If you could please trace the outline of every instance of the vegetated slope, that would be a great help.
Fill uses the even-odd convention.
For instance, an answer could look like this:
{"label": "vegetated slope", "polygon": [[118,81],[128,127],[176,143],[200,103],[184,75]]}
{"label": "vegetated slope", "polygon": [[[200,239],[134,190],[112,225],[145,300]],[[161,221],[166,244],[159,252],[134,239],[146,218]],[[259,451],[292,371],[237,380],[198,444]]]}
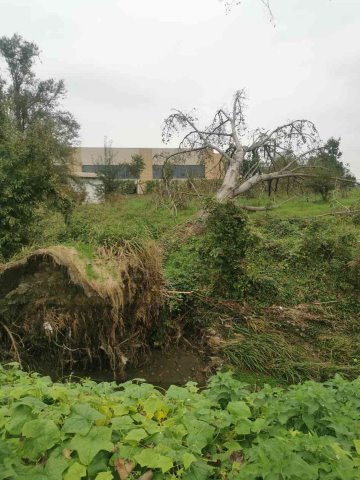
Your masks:
{"label": "vegetated slope", "polygon": [[[167,308],[163,311],[156,338],[157,343],[179,339],[180,330],[189,340],[193,335],[196,349],[201,335],[218,364],[226,360],[244,370],[266,374],[282,380],[295,381],[304,378],[326,378],[337,372],[353,377],[359,373],[359,286],[358,261],[360,232],[358,206],[359,191],[355,190],[345,198],[333,199],[331,203],[322,202],[308,195],[287,201],[278,209],[246,215],[234,206],[232,211],[213,211],[210,225],[191,220],[202,202],[189,200],[177,209],[177,214],[153,196],[122,198],[115,202],[97,205],[81,205],[76,208],[66,225],[58,223],[57,218],[46,215],[36,238],[39,245],[57,244],[76,245],[84,250],[120,244],[128,239],[152,238],[161,243],[165,253],[165,274],[168,284]],[[350,215],[319,216],[340,210]],[[247,200],[264,204],[266,198]]]}
{"label": "vegetated slope", "polygon": [[270,215],[245,215],[233,205],[211,206],[203,234],[194,236],[181,243],[174,241],[166,262],[166,275],[174,290],[189,293],[179,295],[177,306],[186,331],[201,332],[217,354],[243,369],[268,374],[287,381],[298,381],[305,378],[325,379],[339,371],[352,378],[360,373],[360,356],[359,287],[360,229],[357,216],[342,217],[298,218],[283,219]]}
{"label": "vegetated slope", "polygon": [[105,383],[98,384],[87,380],[81,383],[55,384],[47,377],[25,374],[14,367],[0,368],[0,478],[7,480],[55,480],[81,478],[100,480],[122,479],[171,479],[276,480],[359,479],[360,470],[360,380],[346,381],[339,376],[323,384],[311,381],[285,389],[266,387],[258,391],[253,391],[229,373],[220,373],[211,378],[206,389],[200,391],[193,382],[183,387],[171,386],[167,391],[161,392],[149,384],[130,382],[120,385]]}
{"label": "vegetated slope", "polygon": [[98,204],[87,204],[77,205],[65,224],[61,216],[48,212],[40,212],[41,219],[33,233],[33,242],[39,246],[70,242],[80,242],[96,246],[101,245],[111,246],[125,240],[129,240],[150,238],[156,240],[160,239],[164,234],[191,217],[197,210],[198,206],[197,202],[189,202],[174,215],[166,205],[159,204],[152,195],[134,196],[121,197],[115,201]]}

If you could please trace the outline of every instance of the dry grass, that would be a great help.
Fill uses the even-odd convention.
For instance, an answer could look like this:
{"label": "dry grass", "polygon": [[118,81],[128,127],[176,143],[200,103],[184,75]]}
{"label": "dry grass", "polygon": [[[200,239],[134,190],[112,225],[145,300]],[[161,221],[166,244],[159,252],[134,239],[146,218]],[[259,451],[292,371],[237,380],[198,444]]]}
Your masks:
{"label": "dry grass", "polygon": [[323,380],[332,376],[337,372],[352,379],[359,374],[358,361],[360,350],[357,346],[359,337],[349,335],[345,322],[339,321],[334,312],[335,301],[304,303],[292,307],[272,306],[253,311],[247,304],[240,302],[213,300],[219,310],[217,324],[206,330],[205,339],[212,355],[223,357],[242,370],[256,372],[289,382],[296,382],[308,378]]}

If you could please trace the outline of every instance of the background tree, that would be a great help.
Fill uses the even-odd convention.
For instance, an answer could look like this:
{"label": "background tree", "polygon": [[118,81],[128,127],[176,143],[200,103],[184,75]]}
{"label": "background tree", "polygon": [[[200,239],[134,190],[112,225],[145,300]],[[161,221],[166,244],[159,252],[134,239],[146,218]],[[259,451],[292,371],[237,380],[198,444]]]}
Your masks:
{"label": "background tree", "polygon": [[[240,90],[235,93],[231,110],[222,108],[218,109],[210,123],[204,127],[200,126],[195,113],[185,113],[180,110],[176,110],[165,120],[163,130],[163,140],[166,144],[173,136],[184,132],[185,134],[180,143],[178,152],[167,157],[169,161],[179,155],[183,156],[197,151],[199,161],[207,161],[210,152],[214,151],[220,154],[225,163],[225,175],[221,186],[216,195],[217,200],[222,201],[234,198],[247,192],[257,184],[268,181],[292,177],[305,177],[311,174],[306,171],[308,159],[320,149],[320,139],[315,125],[309,120],[301,119],[288,122],[271,130],[257,129],[251,132],[247,127],[245,113],[245,90]],[[243,207],[249,209],[260,209],[257,207]]]}
{"label": "background tree", "polygon": [[145,167],[145,163],[143,157],[138,154],[134,154],[136,155],[132,155],[131,160],[128,166],[129,171],[132,178],[134,178],[138,180],[140,178],[141,174]]}
{"label": "background tree", "polygon": [[335,190],[337,186],[344,188],[354,186],[356,180],[355,179],[346,165],[341,161],[342,153],[340,150],[340,138],[331,137],[325,144],[323,148],[319,154],[309,160],[309,165],[313,168],[314,176],[310,178],[307,183],[309,188],[316,194],[320,194],[323,200],[327,201],[331,192]]}
{"label": "background tree", "polygon": [[102,182],[97,191],[98,196],[102,198],[117,192],[119,188],[119,165],[115,163],[115,158],[116,156],[112,147],[112,141],[107,139],[107,137],[104,137],[103,155],[100,156],[97,161],[99,166],[98,168],[97,175]]}
{"label": "background tree", "polygon": [[133,189],[129,184],[129,182],[125,183],[121,178],[121,173],[122,171],[125,178],[129,174],[129,179],[139,179],[145,167],[145,163],[141,155],[138,154],[132,155],[130,163],[122,163],[116,162],[116,154],[112,146],[112,141],[109,141],[105,136],[104,143],[103,155],[98,158],[99,167],[97,173],[102,182],[96,192],[101,199],[115,193],[136,193],[136,186],[133,182]]}
{"label": "background tree", "polygon": [[3,61],[4,68],[0,69],[0,256],[7,258],[24,245],[31,241],[31,229],[36,219],[39,206],[45,204],[58,209],[67,215],[71,207],[71,199],[66,193],[64,186],[67,180],[72,158],[72,148],[76,143],[79,126],[71,114],[61,109],[61,102],[65,95],[64,82],[51,79],[43,81],[36,78],[34,66],[39,56],[39,49],[34,43],[28,42],[18,35],[0,38],[0,57]]}
{"label": "background tree", "polygon": [[61,101],[66,97],[66,91],[64,81],[51,79],[41,80],[37,78],[33,70],[35,64],[39,57],[39,49],[34,43],[26,41],[19,35],[15,34],[11,38],[5,37],[0,37],[0,54],[6,63],[6,71],[2,73],[5,86],[5,95],[9,100],[10,111],[17,124],[19,130],[24,131],[35,122],[46,124],[50,127],[59,147],[67,148],[77,138],[79,126],[71,113],[61,109]]}

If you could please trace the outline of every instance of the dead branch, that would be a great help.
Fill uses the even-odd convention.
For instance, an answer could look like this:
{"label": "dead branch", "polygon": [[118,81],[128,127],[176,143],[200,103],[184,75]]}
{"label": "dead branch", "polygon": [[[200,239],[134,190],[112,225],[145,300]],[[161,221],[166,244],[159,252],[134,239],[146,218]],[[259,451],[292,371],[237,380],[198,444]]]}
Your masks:
{"label": "dead branch", "polygon": [[240,205],[239,207],[244,210],[251,211],[266,211],[270,210],[277,209],[283,205],[284,204],[296,198],[296,196],[294,196],[287,199],[279,204],[270,205],[264,206],[252,206]]}
{"label": "dead branch", "polygon": [[[223,182],[216,196],[219,201],[231,199],[246,192],[261,182],[281,178],[310,176],[302,170],[308,167],[307,161],[320,147],[319,135],[315,126],[310,120],[300,119],[285,123],[271,130],[256,129],[251,135],[248,131],[245,118],[246,103],[246,97],[244,89],[237,91],[234,96],[231,109],[219,108],[209,125],[199,127],[196,113],[186,113],[180,110],[176,110],[165,120],[163,130],[163,141],[168,142],[174,134],[179,134],[182,130],[185,134],[179,146],[179,152],[169,155],[168,160],[181,154],[185,156],[194,153],[199,154],[199,160],[206,160],[206,156],[212,151],[219,153],[226,164]],[[250,168],[243,172],[244,166],[250,162]],[[264,5],[269,4],[265,0]]]}

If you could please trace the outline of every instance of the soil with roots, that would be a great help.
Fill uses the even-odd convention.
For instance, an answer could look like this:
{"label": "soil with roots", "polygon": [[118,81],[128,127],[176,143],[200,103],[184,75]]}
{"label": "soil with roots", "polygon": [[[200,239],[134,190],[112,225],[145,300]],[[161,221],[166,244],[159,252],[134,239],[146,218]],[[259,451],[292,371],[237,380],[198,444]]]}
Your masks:
{"label": "soil with roots", "polygon": [[104,368],[110,370],[115,378],[124,378],[126,364],[133,365],[143,361],[150,348],[151,337],[157,326],[159,311],[163,303],[164,282],[161,270],[161,254],[157,246],[151,242],[136,244],[132,242],[116,248],[98,248],[90,259],[73,247],[58,246],[33,251],[19,260],[0,266],[0,361],[18,361],[22,367],[40,369],[45,365],[51,365],[52,371],[64,372],[76,369],[87,370]]}

